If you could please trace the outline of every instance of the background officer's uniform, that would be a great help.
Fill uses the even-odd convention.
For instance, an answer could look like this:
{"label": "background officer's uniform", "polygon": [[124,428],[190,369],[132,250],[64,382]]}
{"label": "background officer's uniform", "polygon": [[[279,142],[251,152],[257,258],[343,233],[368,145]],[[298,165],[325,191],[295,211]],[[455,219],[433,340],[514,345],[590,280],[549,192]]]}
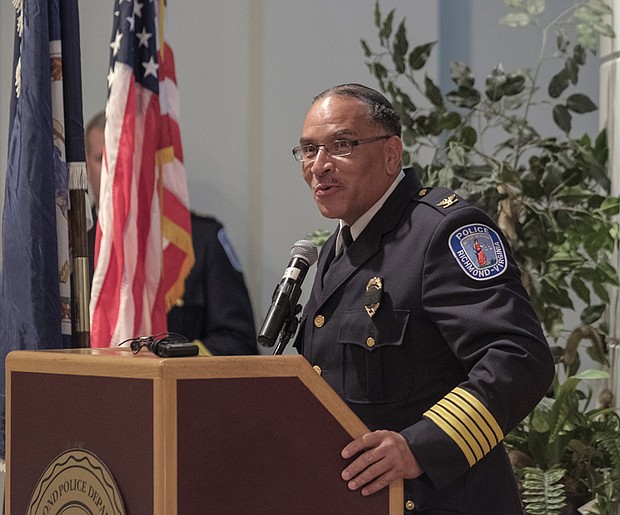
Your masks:
{"label": "background officer's uniform", "polygon": [[168,314],[168,328],[170,332],[180,333],[191,341],[197,341],[202,348],[214,355],[240,355],[257,353],[255,327],[251,305],[240,263],[221,223],[214,218],[200,215],[192,212],[191,217],[193,243],[195,255],[195,264],[185,282],[185,293]]}

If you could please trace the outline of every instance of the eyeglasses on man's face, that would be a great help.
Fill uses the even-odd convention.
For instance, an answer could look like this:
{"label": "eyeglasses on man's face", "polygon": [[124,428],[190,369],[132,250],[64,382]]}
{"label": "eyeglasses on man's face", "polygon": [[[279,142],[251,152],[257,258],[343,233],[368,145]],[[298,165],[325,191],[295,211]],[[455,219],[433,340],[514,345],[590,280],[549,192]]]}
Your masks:
{"label": "eyeglasses on man's face", "polygon": [[308,143],[296,147],[292,149],[293,156],[299,162],[315,160],[321,147],[323,147],[328,154],[333,157],[343,157],[351,154],[353,147],[360,145],[390,138],[393,135],[384,135],[365,139],[355,140],[349,140],[345,139],[335,140],[330,143],[317,145]]}

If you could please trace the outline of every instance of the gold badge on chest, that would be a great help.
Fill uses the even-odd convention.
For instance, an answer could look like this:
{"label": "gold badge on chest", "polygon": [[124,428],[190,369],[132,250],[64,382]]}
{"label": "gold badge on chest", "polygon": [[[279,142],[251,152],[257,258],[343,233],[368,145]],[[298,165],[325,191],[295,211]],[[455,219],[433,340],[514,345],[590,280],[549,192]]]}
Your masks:
{"label": "gold badge on chest", "polygon": [[367,313],[371,318],[375,315],[380,306],[383,289],[383,284],[381,279],[377,277],[374,277],[368,281],[364,298],[364,306]]}

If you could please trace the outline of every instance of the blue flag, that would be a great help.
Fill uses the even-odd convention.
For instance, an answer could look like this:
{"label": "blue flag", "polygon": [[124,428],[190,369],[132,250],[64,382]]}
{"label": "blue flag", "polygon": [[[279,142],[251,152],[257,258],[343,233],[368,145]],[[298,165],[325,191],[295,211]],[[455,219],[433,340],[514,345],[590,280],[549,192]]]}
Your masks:
{"label": "blue flag", "polygon": [[[66,137],[63,97],[63,68],[61,36],[65,45],[77,45],[79,54],[79,28],[77,24],[77,4],[75,0],[23,0],[16,3],[16,31],[14,48],[13,85],[10,109],[9,134],[2,233],[2,267],[0,272],[0,358],[2,363],[0,377],[0,451],[5,457],[5,375],[4,360],[9,352],[16,349],[40,349],[71,347],[71,291],[67,213],[69,209],[68,172],[65,143]],[[61,25],[61,11],[75,11],[75,27]],[[77,37],[65,37],[64,31],[76,31]]]}

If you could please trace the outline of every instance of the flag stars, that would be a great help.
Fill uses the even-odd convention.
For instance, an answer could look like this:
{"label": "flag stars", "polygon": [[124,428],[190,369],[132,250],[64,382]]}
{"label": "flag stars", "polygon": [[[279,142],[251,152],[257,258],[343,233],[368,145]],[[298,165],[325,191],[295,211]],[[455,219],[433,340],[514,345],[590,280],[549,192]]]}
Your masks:
{"label": "flag stars", "polygon": [[113,50],[113,56],[116,57],[119,51],[121,46],[121,42],[123,34],[117,31],[114,39],[115,40],[110,43],[110,46]]}
{"label": "flag stars", "polygon": [[145,78],[150,75],[157,77],[158,64],[155,61],[153,56],[151,54],[151,56],[148,62],[142,62],[142,65],[145,69],[144,76]]}
{"label": "flag stars", "polygon": [[152,33],[148,33],[145,26],[144,25],[141,32],[136,33],[136,37],[137,37],[139,41],[138,48],[144,45],[147,49],[149,45],[148,41],[152,37]]}
{"label": "flag stars", "polygon": [[107,76],[108,88],[108,89],[112,89],[111,88],[116,76],[114,69],[114,67],[111,67]]}
{"label": "flag stars", "polygon": [[133,32],[135,28],[135,17],[133,14],[125,19],[129,22],[130,30],[131,31]]}
{"label": "flag stars", "polygon": [[134,3],[133,10],[133,15],[135,16],[142,17],[142,9],[144,6],[144,4],[137,1]]}

